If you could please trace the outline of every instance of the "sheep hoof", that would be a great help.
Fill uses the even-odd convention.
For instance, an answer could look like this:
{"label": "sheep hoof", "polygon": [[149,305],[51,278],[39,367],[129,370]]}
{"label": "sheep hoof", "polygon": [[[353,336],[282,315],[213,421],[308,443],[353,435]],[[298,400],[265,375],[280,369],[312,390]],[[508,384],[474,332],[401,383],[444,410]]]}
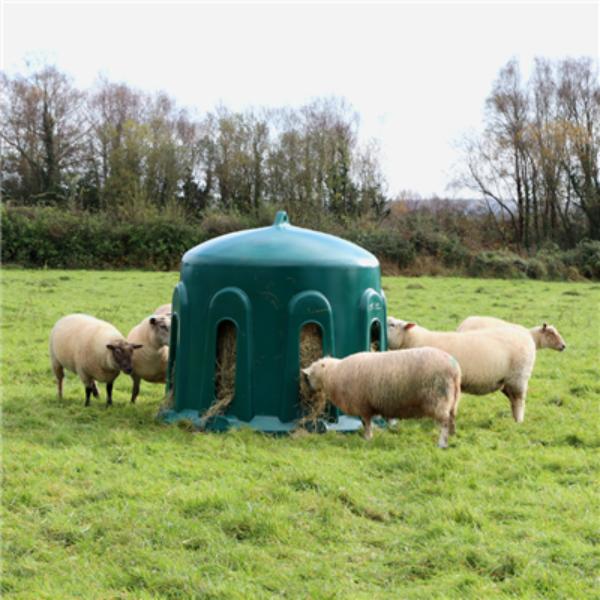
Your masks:
{"label": "sheep hoof", "polygon": [[440,433],[438,440],[438,447],[443,449],[447,449],[448,447],[448,438],[449,432],[447,427],[443,427]]}

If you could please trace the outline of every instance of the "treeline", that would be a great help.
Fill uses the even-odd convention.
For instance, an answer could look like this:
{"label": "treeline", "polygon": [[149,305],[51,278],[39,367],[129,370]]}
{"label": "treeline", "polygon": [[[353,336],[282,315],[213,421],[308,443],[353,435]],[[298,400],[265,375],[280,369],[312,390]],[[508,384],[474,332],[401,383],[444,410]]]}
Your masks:
{"label": "treeline", "polygon": [[526,250],[538,249],[550,240],[564,247],[573,247],[582,237],[600,240],[600,181],[598,167],[600,144],[600,89],[597,63],[589,58],[556,60],[536,59],[529,81],[523,81],[517,60],[512,60],[501,70],[486,103],[485,130],[465,141],[465,173],[458,183],[470,187],[484,198],[494,219],[495,228],[505,242]]}
{"label": "treeline", "polygon": [[67,76],[50,66],[28,76],[2,77],[3,92],[0,113],[3,124],[1,135],[4,147],[2,186],[4,199],[18,205],[52,205],[89,211],[110,210],[126,215],[151,207],[161,210],[170,205],[179,207],[192,215],[200,215],[208,208],[237,211],[244,214],[256,213],[263,205],[278,202],[307,211],[324,211],[336,215],[357,216],[369,213],[380,215],[386,205],[385,184],[374,145],[360,147],[357,140],[358,116],[340,99],[320,99],[298,109],[258,110],[235,113],[222,106],[202,117],[178,106],[166,93],[146,94],[127,85],[100,80],[91,91],[77,90]]}
{"label": "treeline", "polygon": [[150,94],[102,79],[89,90],[78,90],[67,76],[51,66],[29,75],[1,76],[2,159],[2,260],[30,266],[175,268],[183,250],[206,239],[236,229],[270,224],[276,209],[287,209],[294,224],[341,235],[362,245],[380,257],[387,272],[438,273],[549,278],[600,277],[600,179],[597,168],[600,145],[600,89],[595,61],[585,59],[537,60],[528,82],[522,80],[517,62],[511,60],[501,71],[487,100],[484,130],[466,140],[463,171],[454,178],[457,185],[475,191],[481,200],[463,201],[419,198],[415,193],[388,194],[375,142],[365,146],[358,143],[359,118],[343,99],[318,99],[301,108],[257,109],[236,113],[223,106],[203,115],[181,107],[165,93]]}

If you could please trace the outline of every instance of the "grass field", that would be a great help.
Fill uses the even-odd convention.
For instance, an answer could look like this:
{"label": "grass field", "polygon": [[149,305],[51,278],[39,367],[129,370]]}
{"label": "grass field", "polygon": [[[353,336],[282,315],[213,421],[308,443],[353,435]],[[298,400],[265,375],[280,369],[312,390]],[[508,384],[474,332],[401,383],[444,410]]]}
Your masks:
{"label": "grass field", "polygon": [[404,421],[391,431],[377,431],[371,444],[354,434],[300,435],[274,438],[248,431],[202,435],[154,422],[162,394],[161,387],[144,384],[136,407],[128,403],[132,383],[124,374],[115,383],[115,406],[106,410],[103,395],[85,410],[83,387],[73,375],[66,378],[65,399],[58,402],[47,356],[47,335],[58,316],[79,310],[110,320],[124,333],[155,307],[169,299],[178,274],[168,273],[5,270],[3,274],[2,363],[3,390],[2,597],[30,599],[189,598],[600,598],[600,284],[429,278],[383,280],[391,314],[434,328],[454,328],[468,314],[490,314],[533,325],[545,319],[557,326],[568,344],[567,352],[540,351],[530,387],[525,422],[517,426],[512,420],[509,403],[500,393],[484,397],[463,396],[457,422],[458,431],[448,451],[436,449],[437,429],[431,421]]}

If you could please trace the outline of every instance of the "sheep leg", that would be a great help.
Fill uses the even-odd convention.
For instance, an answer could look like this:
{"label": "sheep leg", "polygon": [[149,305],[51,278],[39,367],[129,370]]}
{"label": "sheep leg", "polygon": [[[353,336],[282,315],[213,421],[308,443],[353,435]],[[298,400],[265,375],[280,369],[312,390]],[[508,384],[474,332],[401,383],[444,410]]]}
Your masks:
{"label": "sheep leg", "polygon": [[60,375],[58,372],[56,377],[57,387],[58,397],[61,401],[63,398],[63,387],[64,375],[64,371],[61,366],[60,369]]}
{"label": "sheep leg", "polygon": [[93,380],[91,385],[92,391],[92,393],[95,398],[99,398],[99,392],[95,382]]}
{"label": "sheep leg", "polygon": [[438,441],[438,447],[444,449],[448,448],[448,439],[450,432],[450,418],[441,422],[440,433]]}
{"label": "sheep leg", "polygon": [[86,385],[85,390],[85,405],[83,405],[87,407],[90,406],[90,397],[93,391],[92,385]]}
{"label": "sheep leg", "polygon": [[58,390],[58,399],[62,401],[62,383],[65,376],[65,371],[63,367],[52,354],[50,357],[50,364],[52,367],[52,372],[54,373],[54,377],[56,377],[56,386]]}
{"label": "sheep leg", "polygon": [[455,421],[456,417],[456,411],[453,407],[449,415],[448,425],[449,435],[455,435],[456,431],[456,425]]}
{"label": "sheep leg", "polygon": [[525,407],[525,399],[524,395],[519,393],[515,393],[511,399],[511,406],[514,419],[517,423],[521,423],[524,421]]}
{"label": "sheep leg", "polygon": [[133,383],[132,394],[131,399],[131,403],[135,403],[135,401],[140,391],[140,386],[141,378],[132,375]]}
{"label": "sheep leg", "polygon": [[108,382],[106,385],[107,398],[107,402],[106,406],[112,406],[113,402],[112,400],[112,396],[113,382]]}
{"label": "sheep leg", "polygon": [[456,431],[456,417],[459,403],[460,399],[460,377],[457,376],[454,380],[454,385],[453,396],[449,413],[449,435],[455,435]]}
{"label": "sheep leg", "polygon": [[88,373],[81,369],[78,369],[77,373],[85,388],[85,407],[90,406],[90,397],[93,393],[93,391],[95,384],[94,380]]}
{"label": "sheep leg", "polygon": [[371,415],[367,415],[369,416],[363,416],[362,418],[364,426],[364,431],[363,435],[366,440],[371,440],[373,436],[372,427]]}
{"label": "sheep leg", "polygon": [[525,394],[522,390],[517,390],[505,386],[502,391],[509,399],[511,404],[511,408],[514,420],[518,423],[522,423],[524,421],[525,407]]}

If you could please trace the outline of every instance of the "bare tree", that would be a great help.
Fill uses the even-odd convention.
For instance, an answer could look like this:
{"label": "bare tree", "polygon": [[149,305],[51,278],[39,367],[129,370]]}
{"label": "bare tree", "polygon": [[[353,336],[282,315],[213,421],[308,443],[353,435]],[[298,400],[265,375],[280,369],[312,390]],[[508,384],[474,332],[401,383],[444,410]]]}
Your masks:
{"label": "bare tree", "polygon": [[566,122],[566,152],[563,164],[568,181],[576,197],[575,204],[583,211],[588,221],[588,234],[593,239],[600,239],[600,185],[598,169],[598,156],[600,148],[600,87],[598,81],[598,71],[591,59],[567,59],[560,64],[558,91],[560,113]]}
{"label": "bare tree", "polygon": [[49,66],[26,77],[19,75],[12,78],[2,74],[2,96],[0,104],[0,114],[3,124],[0,135],[5,147],[5,162],[21,184],[14,190],[23,202],[57,202],[65,199],[66,193],[62,187],[66,180],[66,175],[77,170],[81,163],[87,125],[83,111],[84,94],[74,88],[69,78],[53,67]]}
{"label": "bare tree", "polygon": [[548,240],[561,241],[570,247],[577,242],[583,218],[586,222],[587,235],[595,239],[600,239],[600,192],[598,174],[600,96],[596,66],[591,59],[565,60],[555,63],[537,58],[532,76],[527,87],[522,85],[516,60],[511,61],[501,70],[486,104],[486,125],[483,133],[468,140],[463,144],[466,172],[460,181],[480,193],[487,203],[500,231],[509,222],[512,231],[511,240],[519,247],[529,249]]}

